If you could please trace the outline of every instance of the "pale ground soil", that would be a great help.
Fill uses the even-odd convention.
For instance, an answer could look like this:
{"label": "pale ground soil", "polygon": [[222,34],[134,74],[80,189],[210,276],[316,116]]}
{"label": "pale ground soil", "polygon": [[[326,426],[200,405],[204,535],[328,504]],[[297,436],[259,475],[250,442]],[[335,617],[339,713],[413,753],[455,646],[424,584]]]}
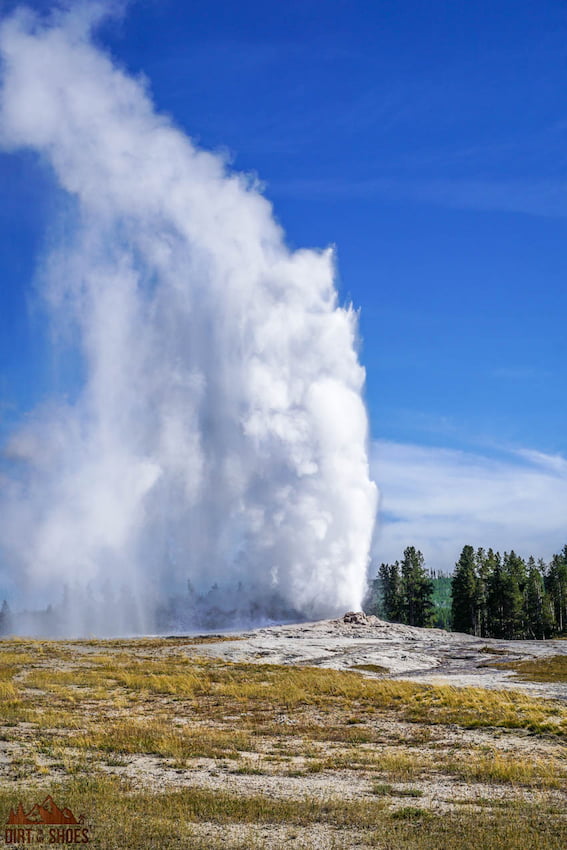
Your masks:
{"label": "pale ground soil", "polygon": [[[361,622],[347,623],[341,620],[328,620],[297,625],[269,627],[241,633],[241,641],[211,644],[202,648],[203,653],[233,661],[316,666],[347,670],[362,664],[372,664],[387,668],[389,677],[434,684],[448,684],[459,687],[471,686],[495,689],[506,688],[525,691],[537,696],[550,697],[567,700],[567,683],[518,682],[511,670],[497,670],[496,663],[567,654],[567,640],[531,641],[509,641],[476,637],[434,629],[424,629],[385,622],[373,616],[359,618]],[[371,672],[359,671],[371,676]]]}

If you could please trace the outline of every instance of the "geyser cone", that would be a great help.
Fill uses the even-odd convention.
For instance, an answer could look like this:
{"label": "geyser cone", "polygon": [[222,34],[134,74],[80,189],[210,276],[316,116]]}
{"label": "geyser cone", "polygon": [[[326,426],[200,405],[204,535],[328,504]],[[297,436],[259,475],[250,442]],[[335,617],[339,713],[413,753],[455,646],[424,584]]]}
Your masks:
{"label": "geyser cone", "polygon": [[[307,617],[326,616],[361,607],[377,497],[367,469],[367,416],[361,397],[364,375],[355,351],[356,315],[337,304],[332,251],[288,251],[269,204],[247,177],[229,172],[219,156],[202,151],[154,109],[141,83],[127,76],[90,42],[87,10],[44,25],[29,13],[5,19],[0,36],[3,71],[0,105],[3,148],[33,148],[47,161],[70,200],[64,239],[54,246],[40,271],[43,299],[69,357],[80,358],[85,381],[73,403],[53,403],[36,413],[9,441],[10,471],[1,484],[0,539],[6,565],[25,579],[29,592],[51,596],[66,584],[84,589],[72,629],[78,628],[87,606],[91,631],[151,628],[157,611],[169,624],[218,615],[262,619],[286,612]],[[115,600],[125,586],[133,609],[117,627],[102,588],[112,587]]]}

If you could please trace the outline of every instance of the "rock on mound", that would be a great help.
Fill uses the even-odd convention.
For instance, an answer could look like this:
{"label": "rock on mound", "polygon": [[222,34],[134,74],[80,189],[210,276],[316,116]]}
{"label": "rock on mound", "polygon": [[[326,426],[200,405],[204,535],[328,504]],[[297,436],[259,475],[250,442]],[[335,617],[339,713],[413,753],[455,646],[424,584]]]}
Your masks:
{"label": "rock on mound", "polygon": [[343,621],[344,623],[362,625],[369,625],[369,618],[363,611],[357,612],[350,611],[344,614]]}

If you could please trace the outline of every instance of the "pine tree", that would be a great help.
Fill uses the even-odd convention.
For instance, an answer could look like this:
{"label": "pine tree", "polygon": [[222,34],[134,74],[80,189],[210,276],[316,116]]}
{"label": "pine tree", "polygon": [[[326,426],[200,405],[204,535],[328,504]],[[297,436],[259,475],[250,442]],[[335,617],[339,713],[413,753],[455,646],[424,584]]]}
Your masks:
{"label": "pine tree", "polygon": [[540,558],[537,564],[539,571],[543,578],[544,586],[544,622],[547,639],[557,634],[558,630],[556,620],[553,600],[548,591],[546,584],[546,579],[548,568],[543,559]]}
{"label": "pine tree", "polygon": [[422,553],[411,546],[405,549],[401,563],[401,577],[403,622],[413,626],[425,627],[430,626],[433,616],[433,605],[432,601],[433,585],[424,565],[424,557]]}
{"label": "pine tree", "polygon": [[492,552],[492,568],[487,579],[487,603],[488,621],[487,636],[494,637],[505,637],[505,624],[503,600],[504,587],[504,580],[500,552]]}
{"label": "pine tree", "polygon": [[550,597],[552,599],[557,630],[561,634],[567,631],[567,546],[565,546],[561,553],[553,555],[552,559],[547,572],[545,584]]}
{"label": "pine tree", "polygon": [[467,545],[462,550],[460,557],[455,566],[452,582],[452,627],[454,631],[477,634],[477,604],[478,586],[473,546]]}
{"label": "pine tree", "polygon": [[524,562],[513,550],[509,553],[505,552],[503,557],[500,586],[500,624],[501,634],[497,636],[513,639],[523,638],[525,632],[524,613],[524,590],[526,582],[526,571]]}
{"label": "pine tree", "polygon": [[525,593],[525,611],[527,636],[537,639],[544,639],[549,637],[553,634],[554,620],[551,601],[545,589],[544,582],[544,577],[541,570],[536,564],[534,558],[530,557],[527,565],[528,575]]}
{"label": "pine tree", "polygon": [[432,600],[434,608],[434,615],[432,625],[436,628],[447,630],[451,630],[452,592],[452,575],[448,575],[440,571],[430,571],[430,576],[432,580],[433,590]]}
{"label": "pine tree", "polygon": [[489,585],[490,577],[497,561],[497,556],[491,548],[486,551],[482,548],[478,548],[475,558],[477,581],[477,627],[476,634],[484,637],[490,635],[489,594]]}
{"label": "pine tree", "polygon": [[382,563],[379,568],[378,577],[381,585],[382,605],[383,614],[386,619],[395,622],[403,621],[402,600],[402,592],[401,579],[398,560],[392,564]]}

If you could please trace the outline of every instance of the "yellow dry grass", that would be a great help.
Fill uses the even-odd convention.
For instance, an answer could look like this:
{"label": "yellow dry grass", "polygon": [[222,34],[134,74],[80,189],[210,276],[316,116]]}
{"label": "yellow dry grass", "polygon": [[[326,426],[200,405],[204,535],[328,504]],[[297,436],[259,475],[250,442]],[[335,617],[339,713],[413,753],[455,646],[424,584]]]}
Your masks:
{"label": "yellow dry grass", "polygon": [[498,665],[505,668],[514,670],[518,679],[525,681],[546,682],[567,682],[567,655],[557,655],[534,659],[517,662],[509,662]]}
{"label": "yellow dry grass", "polygon": [[[324,830],[337,849],[357,843],[395,850],[534,850],[563,850],[567,843],[565,823],[555,797],[565,785],[566,765],[558,749],[567,732],[567,710],[563,704],[515,692],[428,685],[318,668],[229,663],[200,656],[193,641],[152,639],[136,641],[0,642],[0,735],[11,744],[9,766],[0,777],[0,800],[13,805],[14,788],[35,802],[40,787],[61,794],[67,804],[90,811],[99,831],[97,846],[111,850],[150,846],[158,850],[186,846],[211,850],[289,847],[295,830],[303,837],[311,830]],[[167,769],[185,775],[206,760],[211,778],[218,774],[243,783],[265,776],[293,782],[339,780],[361,788],[357,798],[298,796],[282,799],[249,791],[191,787],[175,791],[153,778],[147,791],[104,775],[109,769],[122,776],[149,755],[158,778]],[[451,776],[468,786],[497,785],[509,796],[480,812],[454,811],[451,801],[441,817],[427,803],[428,789],[438,778],[451,782]],[[458,729],[477,729],[490,740],[517,731],[548,748],[545,755],[461,745]],[[259,823],[280,830],[264,842],[256,827]],[[521,788],[540,795],[536,805],[520,797]],[[403,797],[420,797],[418,806],[403,806]],[[438,747],[436,740],[446,734],[453,743]],[[377,787],[393,789],[380,794],[371,790]],[[137,814],[148,813],[142,824]]]}

